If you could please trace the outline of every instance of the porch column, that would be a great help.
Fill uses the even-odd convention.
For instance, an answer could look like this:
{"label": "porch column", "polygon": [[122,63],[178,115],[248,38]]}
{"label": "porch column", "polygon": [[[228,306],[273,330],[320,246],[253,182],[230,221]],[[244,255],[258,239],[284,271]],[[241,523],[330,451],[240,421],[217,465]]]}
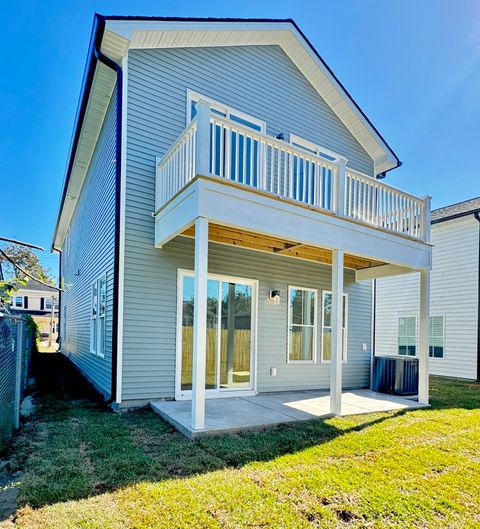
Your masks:
{"label": "porch column", "polygon": [[330,412],[337,415],[341,414],[342,375],[342,347],[343,301],[344,252],[340,250],[333,250],[332,277],[332,296],[331,319],[331,352],[330,375]]}
{"label": "porch column", "polygon": [[428,404],[429,400],[429,374],[428,370],[429,356],[429,317],[430,295],[430,270],[422,270],[420,273],[420,307],[419,330],[419,351],[418,355],[419,361],[419,380],[418,401],[422,404]]}
{"label": "porch column", "polygon": [[195,258],[194,267],[195,271],[194,280],[194,314],[193,347],[192,392],[192,410],[191,423],[193,429],[199,430],[205,428],[205,390],[206,368],[206,343],[207,293],[208,271],[208,219],[200,217],[195,220]]}

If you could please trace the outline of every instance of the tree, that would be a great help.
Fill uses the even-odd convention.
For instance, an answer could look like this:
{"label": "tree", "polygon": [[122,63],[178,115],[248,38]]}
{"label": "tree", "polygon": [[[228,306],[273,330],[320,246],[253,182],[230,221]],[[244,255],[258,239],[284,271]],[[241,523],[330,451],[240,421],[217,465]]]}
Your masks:
{"label": "tree", "polygon": [[[13,264],[0,253],[0,261],[5,275],[5,279],[18,279],[23,280],[27,276],[20,270],[23,269],[36,278],[46,283],[52,283],[53,281],[48,270],[42,265],[37,255],[29,248],[15,244],[4,244],[1,251],[9,257],[15,264]],[[18,269],[15,265],[19,267]]]}

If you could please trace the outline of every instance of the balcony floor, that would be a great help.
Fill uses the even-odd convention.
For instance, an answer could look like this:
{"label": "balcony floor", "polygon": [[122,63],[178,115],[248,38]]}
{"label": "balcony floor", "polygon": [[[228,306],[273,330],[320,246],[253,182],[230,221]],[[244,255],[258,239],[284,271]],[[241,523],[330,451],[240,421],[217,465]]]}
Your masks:
{"label": "balcony floor", "polygon": [[[151,408],[190,439],[203,436],[236,432],[249,429],[259,429],[280,424],[304,421],[319,418],[326,418],[332,415],[329,413],[330,399],[328,391],[297,391],[262,394],[251,397],[238,397],[206,399],[206,426],[204,430],[191,430],[191,401],[151,401]],[[368,390],[345,391],[342,395],[342,416],[426,407],[412,398],[381,394]]]}

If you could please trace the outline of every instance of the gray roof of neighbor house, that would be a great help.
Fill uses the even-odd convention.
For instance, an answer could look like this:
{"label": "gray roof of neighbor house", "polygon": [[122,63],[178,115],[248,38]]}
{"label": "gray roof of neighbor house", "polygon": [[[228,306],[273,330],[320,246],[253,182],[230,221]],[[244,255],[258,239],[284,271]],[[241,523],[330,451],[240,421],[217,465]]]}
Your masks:
{"label": "gray roof of neighbor house", "polygon": [[41,283],[32,279],[28,281],[26,285],[19,287],[19,290],[43,291],[48,292],[54,293],[58,291],[55,287],[51,287],[44,285]]}
{"label": "gray roof of neighbor house", "polygon": [[471,199],[433,210],[432,209],[431,218],[432,224],[476,213],[480,211],[480,196],[475,198]]}

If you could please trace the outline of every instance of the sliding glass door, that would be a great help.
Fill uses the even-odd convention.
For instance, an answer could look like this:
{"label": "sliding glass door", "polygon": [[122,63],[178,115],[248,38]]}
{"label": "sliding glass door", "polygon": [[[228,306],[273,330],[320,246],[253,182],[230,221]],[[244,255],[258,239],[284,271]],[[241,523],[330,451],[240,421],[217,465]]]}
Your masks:
{"label": "sliding glass door", "polygon": [[[207,291],[207,321],[206,388],[210,393],[253,389],[254,295],[255,283],[248,280],[210,276]],[[193,343],[194,283],[193,273],[182,271],[179,275],[179,289],[180,299],[179,314],[180,326],[179,330],[180,348],[177,354],[177,360],[180,364],[176,375],[180,377],[180,384],[177,383],[177,395],[188,397],[192,387]]]}

